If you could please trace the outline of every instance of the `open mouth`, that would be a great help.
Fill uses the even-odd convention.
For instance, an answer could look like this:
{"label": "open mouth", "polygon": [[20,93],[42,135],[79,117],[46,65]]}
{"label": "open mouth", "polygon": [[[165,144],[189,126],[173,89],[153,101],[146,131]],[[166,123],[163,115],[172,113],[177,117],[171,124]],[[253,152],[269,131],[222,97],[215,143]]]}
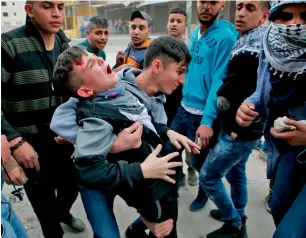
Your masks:
{"label": "open mouth", "polygon": [[107,74],[112,74],[113,72],[112,68],[111,70],[109,63],[107,66]]}

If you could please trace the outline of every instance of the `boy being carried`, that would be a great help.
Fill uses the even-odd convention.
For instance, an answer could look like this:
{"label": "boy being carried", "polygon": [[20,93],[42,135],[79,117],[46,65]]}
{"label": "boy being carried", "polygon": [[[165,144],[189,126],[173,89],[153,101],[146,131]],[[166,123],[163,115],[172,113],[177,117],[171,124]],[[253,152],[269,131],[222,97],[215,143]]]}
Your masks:
{"label": "boy being carried", "polygon": [[[54,73],[55,77],[56,88],[68,89],[74,96],[79,98],[78,111],[78,119],[80,126],[76,140],[75,164],[79,170],[81,183],[88,188],[103,190],[114,195],[120,195],[131,207],[136,207],[143,217],[150,221],[160,221],[174,217],[170,214],[175,210],[168,201],[167,194],[176,187],[160,180],[153,180],[141,181],[145,178],[161,178],[173,183],[175,182],[168,176],[176,173],[170,169],[179,166],[178,162],[166,163],[177,154],[171,154],[163,158],[156,159],[156,155],[160,152],[160,147],[150,156],[153,147],[162,142],[163,134],[171,135],[164,126],[156,125],[156,130],[152,123],[146,107],[142,103],[147,104],[148,96],[132,82],[124,81],[118,81],[118,77],[102,59],[94,56],[79,47],[72,47],[60,56]],[[140,148],[123,152],[118,154],[110,154],[112,145],[120,131],[136,120],[145,126]],[[172,132],[170,139],[175,145],[178,141],[190,150],[189,144],[194,152],[198,153],[199,147],[182,135]],[[67,138],[59,128],[63,118],[59,118],[59,113],[68,105],[63,105],[55,114],[50,127],[60,135]],[[189,57],[183,60],[179,58],[174,60],[186,70],[189,62]],[[72,121],[75,119],[66,117],[65,121]],[[158,213],[160,205],[162,209],[162,214]],[[71,104],[74,99],[70,99],[67,104]],[[171,84],[171,91],[175,89]],[[149,159],[145,160],[148,155]]]}

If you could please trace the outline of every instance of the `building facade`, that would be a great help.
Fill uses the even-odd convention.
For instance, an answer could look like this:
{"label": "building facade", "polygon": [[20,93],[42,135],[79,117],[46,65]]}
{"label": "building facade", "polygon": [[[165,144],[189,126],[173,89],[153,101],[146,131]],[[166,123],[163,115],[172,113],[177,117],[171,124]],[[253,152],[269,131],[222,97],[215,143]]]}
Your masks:
{"label": "building facade", "polygon": [[26,15],[24,8],[25,2],[26,1],[1,1],[1,26],[19,26],[24,24],[25,23]]}

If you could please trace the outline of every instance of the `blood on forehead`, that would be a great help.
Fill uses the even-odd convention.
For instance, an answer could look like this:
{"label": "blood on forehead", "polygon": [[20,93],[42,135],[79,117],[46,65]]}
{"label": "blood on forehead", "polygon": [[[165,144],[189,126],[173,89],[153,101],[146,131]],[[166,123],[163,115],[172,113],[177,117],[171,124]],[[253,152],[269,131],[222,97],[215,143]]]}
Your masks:
{"label": "blood on forehead", "polygon": [[77,58],[79,59],[74,60],[73,65],[78,66],[82,66],[84,63],[83,59],[81,58]]}

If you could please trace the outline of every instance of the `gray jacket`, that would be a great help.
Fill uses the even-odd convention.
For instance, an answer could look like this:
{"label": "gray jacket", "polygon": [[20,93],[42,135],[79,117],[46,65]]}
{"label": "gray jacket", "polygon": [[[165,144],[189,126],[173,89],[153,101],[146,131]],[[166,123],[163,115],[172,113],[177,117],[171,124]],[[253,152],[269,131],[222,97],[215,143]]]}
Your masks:
{"label": "gray jacket", "polygon": [[[78,126],[76,120],[76,114],[78,99],[70,98],[67,102],[57,108],[53,116],[50,127],[55,133],[72,143],[76,144],[75,155],[75,164],[79,172],[80,179],[83,184],[89,187],[110,190],[114,189],[119,184],[124,184],[133,187],[134,181],[138,181],[144,179],[141,169],[140,163],[133,163],[129,164],[127,161],[121,160],[114,164],[107,163],[107,156],[111,149],[113,143],[116,138],[111,125],[107,122],[98,118],[87,118],[82,120],[82,127]],[[167,119],[163,106],[166,97],[162,94],[156,97],[150,97],[136,85],[135,78],[141,71],[133,69],[126,69],[118,73],[121,79],[125,89],[131,97],[128,100],[126,96],[117,98],[108,102],[118,108],[132,108],[135,103],[131,102],[134,97],[129,92],[137,96],[147,109],[152,116],[155,123],[156,130],[160,134],[165,134],[168,129],[166,125]],[[134,110],[136,114],[143,109],[140,106]],[[130,102],[128,102],[124,104],[123,98]],[[104,103],[98,99],[98,103]]]}

